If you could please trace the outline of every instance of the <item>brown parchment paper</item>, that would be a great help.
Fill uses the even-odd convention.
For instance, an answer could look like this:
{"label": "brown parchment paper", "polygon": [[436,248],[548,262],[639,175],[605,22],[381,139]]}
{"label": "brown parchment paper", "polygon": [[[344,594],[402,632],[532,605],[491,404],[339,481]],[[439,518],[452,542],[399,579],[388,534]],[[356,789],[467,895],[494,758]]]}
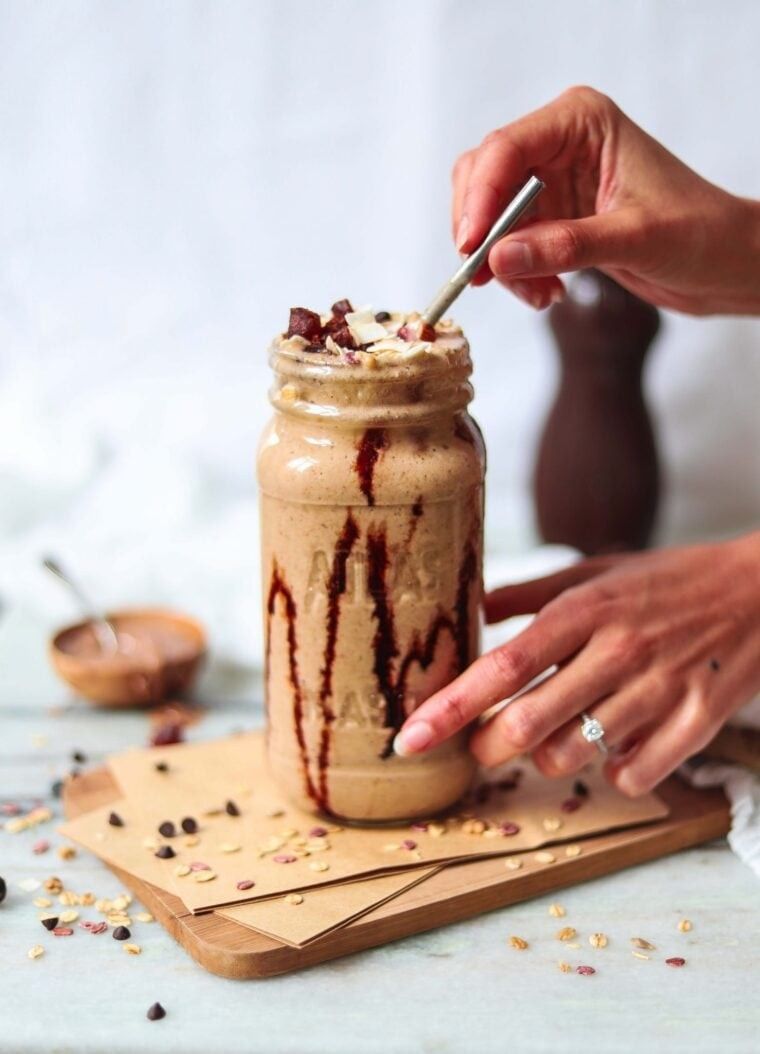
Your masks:
{"label": "brown parchment paper", "polygon": [[302,904],[291,904],[283,897],[218,909],[215,913],[295,947],[302,947],[345,926],[423,881],[440,869],[428,868],[407,870],[399,873],[356,881],[335,886],[319,887],[304,891]]}
{"label": "brown parchment paper", "polygon": [[[662,819],[668,808],[653,794],[631,801],[606,784],[598,766],[583,774],[590,793],[576,812],[563,813],[561,803],[572,795],[573,779],[548,781],[525,763],[516,789],[500,790],[495,785],[486,800],[459,806],[458,816],[447,819],[442,836],[404,826],[396,828],[343,828],[297,810],[283,799],[267,772],[262,733],[248,733],[213,742],[127,752],[109,759],[110,768],[125,795],[122,803],[89,813],[63,826],[62,832],[108,861],[174,893],[194,912],[392,871],[487,855],[502,855]],[[158,824],[168,819],[177,824],[188,814],[199,823],[198,844],[187,848],[183,836],[163,840],[157,833]],[[216,877],[211,881],[198,881],[201,871],[180,878],[175,874],[178,865],[206,864]],[[171,845],[177,855],[171,860],[158,860],[144,844],[145,838]],[[460,819],[465,813],[491,827],[484,833],[466,833]],[[123,809],[126,827],[113,829],[107,825],[108,812]],[[495,825],[506,822],[517,824],[519,832],[505,838]],[[242,815],[233,818],[223,810],[226,801],[233,800]],[[310,830],[319,826],[329,829],[326,839],[308,838]],[[252,890],[238,891],[237,882],[246,879],[256,882]],[[157,773],[155,762],[166,759],[170,771]],[[298,855],[297,842],[307,842],[307,855]],[[505,773],[488,773],[488,781],[501,781]],[[315,870],[321,860],[329,869]],[[240,846],[237,852],[224,852],[231,846]]]}

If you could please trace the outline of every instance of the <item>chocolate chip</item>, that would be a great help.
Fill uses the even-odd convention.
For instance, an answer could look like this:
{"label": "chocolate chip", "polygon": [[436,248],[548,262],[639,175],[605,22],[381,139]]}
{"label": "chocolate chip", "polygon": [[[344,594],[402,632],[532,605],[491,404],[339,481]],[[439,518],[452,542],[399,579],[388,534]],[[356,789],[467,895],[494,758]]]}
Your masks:
{"label": "chocolate chip", "polygon": [[573,794],[577,797],[588,797],[590,792],[586,784],[580,780],[576,780],[573,785]]}
{"label": "chocolate chip", "polygon": [[166,1012],[160,1003],[156,1002],[147,1010],[147,1018],[152,1021],[159,1020],[166,1016]]}
{"label": "chocolate chip", "polygon": [[72,760],[76,763],[82,764],[87,762],[87,756],[83,752],[78,750],[74,750],[71,755]]}
{"label": "chocolate chip", "polygon": [[195,834],[198,829],[198,825],[195,819],[191,817],[186,817],[181,820],[181,826],[183,831],[188,834]]}
{"label": "chocolate chip", "polygon": [[721,667],[719,662],[716,658],[711,658],[709,664],[710,668],[715,672],[719,671]]}
{"label": "chocolate chip", "polygon": [[386,311],[380,311],[375,314],[375,322],[381,323],[389,321],[391,317],[390,313]]}
{"label": "chocolate chip", "polygon": [[228,815],[235,817],[240,816],[240,810],[233,800],[228,800],[225,805],[225,810]]}
{"label": "chocolate chip", "polygon": [[131,935],[130,930],[125,926],[121,925],[114,928],[112,935],[113,939],[120,941],[129,939]]}
{"label": "chocolate chip", "polygon": [[59,921],[59,917],[49,917],[41,920],[42,924],[46,929],[50,931],[57,927]]}
{"label": "chocolate chip", "polygon": [[116,827],[123,827],[124,823],[123,819],[115,812],[111,812],[109,815],[108,820],[109,825]]}
{"label": "chocolate chip", "polygon": [[0,876],[0,903],[2,903],[6,896],[7,888],[5,880]]}
{"label": "chocolate chip", "polygon": [[169,769],[168,763],[164,761],[160,761],[155,763],[155,770],[162,773],[166,773]]}
{"label": "chocolate chip", "polygon": [[166,859],[173,858],[175,854],[174,850],[169,846],[162,846],[156,851],[155,856],[161,859]]}
{"label": "chocolate chip", "polygon": [[168,820],[161,823],[158,828],[159,833],[164,837],[170,838],[176,836],[176,829],[174,823]]}
{"label": "chocolate chip", "polygon": [[63,781],[59,779],[54,781],[51,786],[51,795],[56,799],[60,798],[62,792],[63,786]]}

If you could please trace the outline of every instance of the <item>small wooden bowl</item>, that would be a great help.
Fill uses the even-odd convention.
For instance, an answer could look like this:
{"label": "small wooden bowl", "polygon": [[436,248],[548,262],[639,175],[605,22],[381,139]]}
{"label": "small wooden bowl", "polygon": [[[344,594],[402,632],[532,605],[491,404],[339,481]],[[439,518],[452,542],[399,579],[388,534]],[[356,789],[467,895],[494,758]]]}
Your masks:
{"label": "small wooden bowl", "polygon": [[82,622],[62,628],[49,641],[48,652],[53,668],[79,695],[98,705],[118,707],[151,705],[182,694],[189,690],[206,656],[206,635],[202,625],[189,616],[163,609],[127,609],[107,615],[127,644],[133,632],[145,635],[140,650],[117,652],[114,656],[101,652],[90,622]]}

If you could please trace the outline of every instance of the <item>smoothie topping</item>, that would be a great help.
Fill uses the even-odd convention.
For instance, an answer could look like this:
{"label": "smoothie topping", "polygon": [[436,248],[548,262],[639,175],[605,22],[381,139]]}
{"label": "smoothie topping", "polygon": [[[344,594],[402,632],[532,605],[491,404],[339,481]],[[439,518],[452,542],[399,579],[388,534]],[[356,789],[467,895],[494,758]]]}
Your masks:
{"label": "smoothie topping", "polygon": [[[406,360],[421,354],[429,354],[436,342],[445,337],[462,339],[461,330],[450,320],[445,319],[433,327],[416,312],[406,313],[382,311],[374,312],[369,305],[355,310],[349,300],[343,299],[333,303],[330,314],[321,316],[308,308],[298,307],[291,308],[288,328],[279,341],[293,350],[335,356],[352,365],[377,365],[378,360],[398,358]],[[453,349],[445,347],[445,341],[440,350],[444,355]]]}

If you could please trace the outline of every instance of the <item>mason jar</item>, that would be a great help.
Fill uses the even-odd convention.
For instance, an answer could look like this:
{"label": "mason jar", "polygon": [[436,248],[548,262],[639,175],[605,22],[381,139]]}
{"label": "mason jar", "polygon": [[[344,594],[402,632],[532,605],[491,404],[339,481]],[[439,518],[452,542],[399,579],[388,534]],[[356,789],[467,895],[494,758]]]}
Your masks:
{"label": "mason jar", "polygon": [[478,654],[482,587],[483,490],[485,454],[480,431],[466,409],[472,399],[470,349],[458,326],[443,322],[434,342],[381,341],[375,350],[341,353],[312,349],[301,337],[277,337],[271,349],[273,416],[262,437],[258,458],[260,500],[268,758],[274,779],[297,805],[311,812],[360,823],[383,823],[431,816],[456,802],[470,786],[474,770],[466,729],[426,754],[399,758],[391,745],[403,721],[418,705],[464,670]]}

